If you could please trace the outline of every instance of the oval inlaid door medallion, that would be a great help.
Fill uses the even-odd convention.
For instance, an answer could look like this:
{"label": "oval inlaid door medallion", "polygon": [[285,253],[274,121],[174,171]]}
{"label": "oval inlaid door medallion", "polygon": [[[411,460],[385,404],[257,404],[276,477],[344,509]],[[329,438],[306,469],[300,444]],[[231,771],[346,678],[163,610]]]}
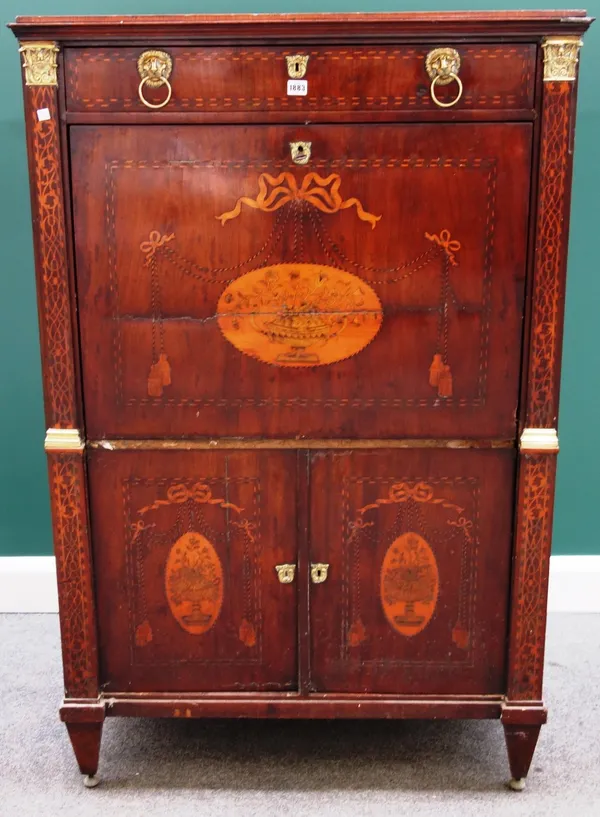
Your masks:
{"label": "oval inlaid door medallion", "polygon": [[413,636],[422,631],[428,624],[435,610],[439,588],[439,575],[435,556],[429,544],[417,533],[407,532],[396,539],[387,550],[382,564],[380,586],[381,601],[386,618],[392,627],[398,632],[406,636]]}
{"label": "oval inlaid door medallion", "polygon": [[383,311],[378,297],[372,288],[358,277],[342,270],[320,264],[286,263],[257,269],[242,276],[227,287],[219,299],[217,313],[218,323],[225,338],[241,352],[268,364],[287,367],[306,367],[332,364],[357,354],[375,337],[382,323]]}
{"label": "oval inlaid door medallion", "polygon": [[223,599],[223,573],[220,560],[212,544],[202,535],[196,532],[188,532],[179,538],[172,547],[167,558],[165,573],[166,595],[171,612],[181,627],[191,634],[198,635],[205,633],[213,626],[220,613]]}

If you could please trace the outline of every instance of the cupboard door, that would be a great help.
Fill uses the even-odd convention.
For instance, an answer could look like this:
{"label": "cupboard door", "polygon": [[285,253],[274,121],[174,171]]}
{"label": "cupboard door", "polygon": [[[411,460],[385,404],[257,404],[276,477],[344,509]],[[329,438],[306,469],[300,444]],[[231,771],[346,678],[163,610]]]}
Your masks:
{"label": "cupboard door", "polygon": [[311,688],[316,691],[333,691],[412,694],[496,694],[503,693],[509,587],[515,456],[512,450],[463,451],[416,449],[388,451],[338,451],[311,457],[311,562],[329,564],[325,581],[311,585]]}
{"label": "cupboard door", "polygon": [[89,453],[92,537],[99,623],[101,682],[105,691],[132,691],[291,690],[297,688],[297,583],[281,583],[275,566],[296,563],[295,453],[257,452],[106,451],[96,450]]}
{"label": "cupboard door", "polygon": [[530,123],[390,124],[386,125],[228,126],[73,126],[70,131],[77,276],[87,431],[90,438],[204,435],[278,437],[514,437],[519,382],[532,128]]}

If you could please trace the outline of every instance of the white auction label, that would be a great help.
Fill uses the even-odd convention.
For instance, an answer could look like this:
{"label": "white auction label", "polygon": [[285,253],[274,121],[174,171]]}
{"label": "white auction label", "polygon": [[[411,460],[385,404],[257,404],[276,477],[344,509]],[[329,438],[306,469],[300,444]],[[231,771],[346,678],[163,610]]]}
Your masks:
{"label": "white auction label", "polygon": [[51,115],[49,109],[47,108],[37,109],[37,115],[38,121],[47,121],[51,119]]}
{"label": "white auction label", "polygon": [[287,86],[287,95],[296,96],[306,96],[308,92],[308,84],[307,80],[293,79],[288,79]]}

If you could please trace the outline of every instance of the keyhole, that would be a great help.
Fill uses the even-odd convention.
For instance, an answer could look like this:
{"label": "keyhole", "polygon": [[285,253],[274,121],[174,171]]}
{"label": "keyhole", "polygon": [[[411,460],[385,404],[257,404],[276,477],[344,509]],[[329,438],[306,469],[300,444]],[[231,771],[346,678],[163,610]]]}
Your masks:
{"label": "keyhole", "polygon": [[296,62],[295,65],[295,69],[296,73],[299,73],[300,70],[299,65],[300,65],[299,62]]}
{"label": "keyhole", "polygon": [[305,149],[301,146],[298,146],[297,151],[300,154],[302,154],[304,150]]}
{"label": "keyhole", "polygon": [[312,580],[314,584],[322,583],[326,580],[327,576],[327,566],[321,566],[313,565],[311,573]]}

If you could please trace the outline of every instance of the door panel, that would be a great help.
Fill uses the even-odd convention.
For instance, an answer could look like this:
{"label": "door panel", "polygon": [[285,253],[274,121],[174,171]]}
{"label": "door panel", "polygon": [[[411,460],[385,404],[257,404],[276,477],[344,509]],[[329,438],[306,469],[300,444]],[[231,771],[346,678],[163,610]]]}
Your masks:
{"label": "door panel", "polygon": [[296,583],[280,583],[275,565],[296,562],[295,480],[296,454],[285,452],[115,452],[95,450],[89,454],[92,535],[98,610],[102,683],[104,690],[131,691],[289,690],[297,687],[297,610]]}
{"label": "door panel", "polygon": [[461,451],[414,449],[390,451],[344,451],[313,455],[311,469],[311,562],[329,564],[326,581],[311,586],[311,689],[329,691],[413,694],[497,694],[503,692],[509,586],[514,477],[514,450]]}
{"label": "door panel", "polygon": [[[87,430],[90,437],[171,435],[389,437],[513,437],[517,407],[532,125],[525,123],[324,126],[76,126],[71,129],[73,200]],[[302,167],[291,162],[290,142],[310,142],[310,160]]]}

